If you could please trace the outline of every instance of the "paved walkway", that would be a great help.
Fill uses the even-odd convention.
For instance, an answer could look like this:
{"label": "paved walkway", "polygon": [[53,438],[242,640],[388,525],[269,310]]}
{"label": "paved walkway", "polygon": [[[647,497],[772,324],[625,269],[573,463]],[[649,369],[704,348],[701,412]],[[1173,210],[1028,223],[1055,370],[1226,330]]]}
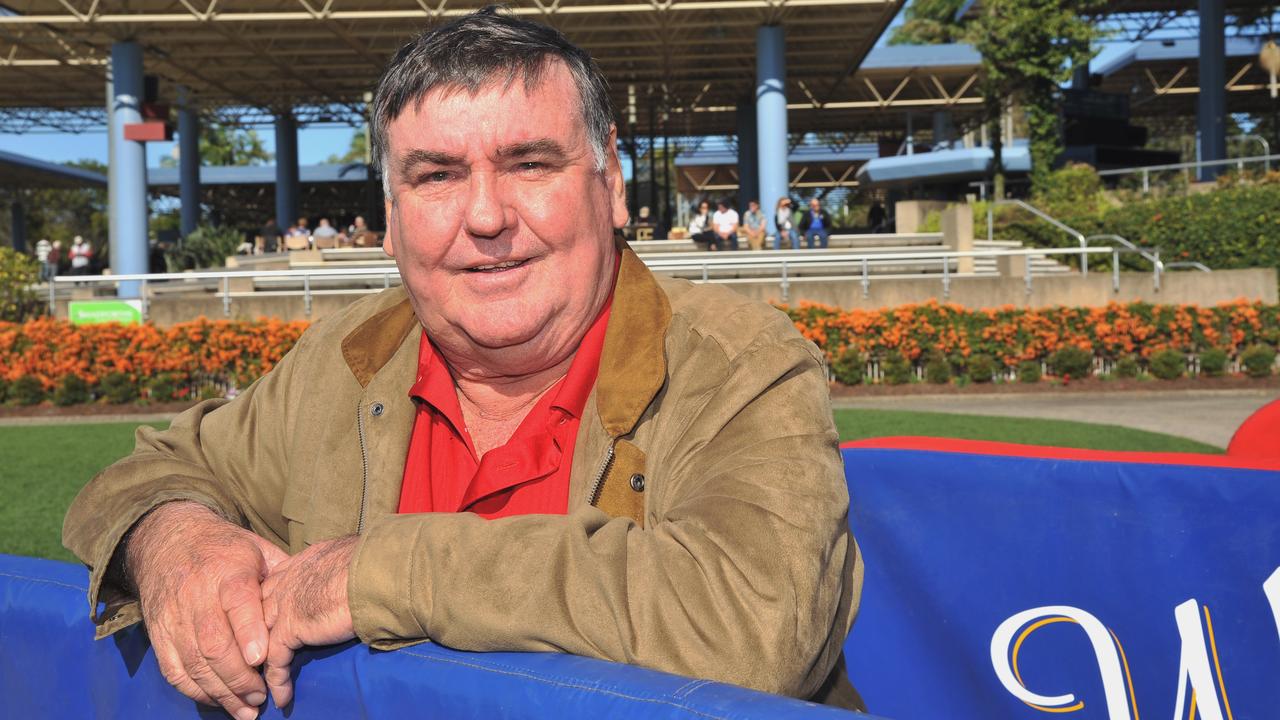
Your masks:
{"label": "paved walkway", "polygon": [[138,413],[132,414],[61,415],[0,417],[0,427],[8,426],[74,424],[131,423],[170,422],[178,413]]}
{"label": "paved walkway", "polygon": [[996,395],[933,395],[834,399],[835,407],[881,409],[1055,419],[1118,425],[1184,437],[1224,448],[1241,422],[1260,407],[1277,398],[1275,390],[1222,390],[1218,391],[1170,391],[1098,393],[1043,393]]}

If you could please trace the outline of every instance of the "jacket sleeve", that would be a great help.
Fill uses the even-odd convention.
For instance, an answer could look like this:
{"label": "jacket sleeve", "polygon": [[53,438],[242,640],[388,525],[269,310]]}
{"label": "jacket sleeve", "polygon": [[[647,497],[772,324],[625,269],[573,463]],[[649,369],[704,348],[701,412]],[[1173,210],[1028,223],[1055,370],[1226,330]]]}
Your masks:
{"label": "jacket sleeve", "polygon": [[701,365],[683,396],[699,398],[682,407],[665,431],[680,439],[647,460],[646,469],[662,513],[644,528],[589,506],[567,516],[533,515],[486,521],[468,513],[384,516],[372,522],[357,548],[349,580],[350,605],[358,637],[376,647],[394,647],[406,640],[428,638],[454,648],[475,651],[561,651],[733,683],[777,693],[809,698],[833,667],[856,610],[862,572],[847,524],[848,500],[823,370],[812,344],[796,339],[748,350],[731,362],[720,352],[718,364]]}
{"label": "jacket sleeve", "polygon": [[102,471],[79,492],[64,518],[63,543],[90,568],[89,604],[100,638],[141,620],[136,601],[105,572],[127,531],[147,512],[165,502],[185,500],[201,503],[231,522],[244,526],[283,548],[286,529],[280,515],[286,471],[283,448],[290,431],[287,413],[290,385],[295,382],[294,368],[306,340],[305,335],[276,367],[233,400],[206,400],[177,416],[164,432],[144,425],[137,430],[133,453]]}

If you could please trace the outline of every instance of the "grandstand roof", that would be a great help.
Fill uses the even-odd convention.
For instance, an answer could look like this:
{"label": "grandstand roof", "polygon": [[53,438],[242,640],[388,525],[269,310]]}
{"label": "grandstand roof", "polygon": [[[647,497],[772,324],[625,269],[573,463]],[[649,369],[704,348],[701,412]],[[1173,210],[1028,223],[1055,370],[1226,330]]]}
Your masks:
{"label": "grandstand roof", "polygon": [[[175,86],[189,85],[204,108],[223,108],[223,118],[262,123],[278,108],[300,108],[302,122],[361,122],[364,94],[372,89],[388,57],[415,33],[482,6],[487,0],[135,0],[125,4],[64,0],[13,0],[0,9],[0,38],[7,47],[0,69],[0,127],[11,130],[52,122],[67,130],[101,121],[107,64],[112,42],[133,38],[144,47],[146,72],[162,77],[161,98],[176,103]],[[625,114],[629,86],[634,85],[641,109],[636,118],[640,133],[648,132],[648,108],[666,96],[670,131],[675,134],[731,133],[737,101],[751,96],[755,81],[755,33],[760,24],[783,24],[788,30],[787,58],[788,97],[806,101],[804,110],[823,106],[825,112],[793,112],[792,128],[804,130],[849,126],[849,114],[895,106],[894,87],[872,87],[852,76],[905,0],[515,0],[513,13],[554,25],[596,57],[612,84],[614,105]],[[933,103],[945,103],[950,95],[933,89]]]}
{"label": "grandstand roof", "polygon": [[108,178],[100,173],[76,167],[54,163],[10,152],[0,151],[0,186],[73,188],[80,187],[106,187]]}
{"label": "grandstand roof", "polygon": [[[201,166],[200,171],[200,182],[202,186],[230,185],[275,185],[277,179],[275,165],[258,165],[254,166]],[[363,183],[369,179],[367,167],[363,163],[299,165],[299,182],[303,184],[320,183]],[[148,186],[155,188],[179,187],[179,170],[175,167],[148,168]]]}

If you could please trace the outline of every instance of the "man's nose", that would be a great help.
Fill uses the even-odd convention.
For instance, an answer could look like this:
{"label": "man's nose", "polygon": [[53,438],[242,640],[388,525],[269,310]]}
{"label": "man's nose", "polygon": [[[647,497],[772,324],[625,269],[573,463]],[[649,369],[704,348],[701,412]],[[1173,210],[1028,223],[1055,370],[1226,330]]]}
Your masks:
{"label": "man's nose", "polygon": [[464,220],[465,229],[470,235],[478,237],[496,237],[511,224],[513,214],[496,175],[492,173],[477,172],[471,174],[469,191]]}

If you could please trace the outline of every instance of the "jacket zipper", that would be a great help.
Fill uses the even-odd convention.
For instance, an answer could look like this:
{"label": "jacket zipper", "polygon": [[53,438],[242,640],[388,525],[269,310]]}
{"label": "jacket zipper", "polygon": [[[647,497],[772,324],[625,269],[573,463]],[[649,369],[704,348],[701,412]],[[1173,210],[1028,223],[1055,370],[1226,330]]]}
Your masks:
{"label": "jacket zipper", "polygon": [[363,529],[366,519],[368,468],[368,455],[363,420],[363,403],[358,401],[357,406],[357,427],[360,446],[362,466],[361,493],[357,530],[357,535],[362,534]]}
{"label": "jacket zipper", "polygon": [[588,500],[588,505],[595,506],[602,488],[602,484],[606,476],[610,469],[615,457],[615,445],[616,441],[611,441],[607,450],[605,458],[589,489]]}

